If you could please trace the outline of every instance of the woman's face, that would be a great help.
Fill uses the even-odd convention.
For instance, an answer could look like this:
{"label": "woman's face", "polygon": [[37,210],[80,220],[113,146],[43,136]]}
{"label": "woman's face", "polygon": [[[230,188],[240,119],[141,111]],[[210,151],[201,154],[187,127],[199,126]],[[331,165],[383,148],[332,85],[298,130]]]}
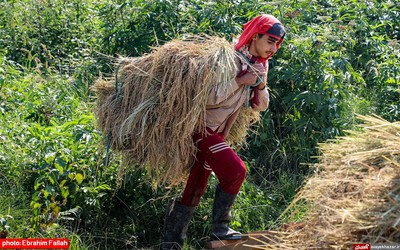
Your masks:
{"label": "woman's face", "polygon": [[273,37],[267,35],[263,35],[255,34],[252,39],[252,41],[249,48],[249,52],[253,55],[259,57],[266,58],[275,53],[278,49],[278,43],[279,41]]}

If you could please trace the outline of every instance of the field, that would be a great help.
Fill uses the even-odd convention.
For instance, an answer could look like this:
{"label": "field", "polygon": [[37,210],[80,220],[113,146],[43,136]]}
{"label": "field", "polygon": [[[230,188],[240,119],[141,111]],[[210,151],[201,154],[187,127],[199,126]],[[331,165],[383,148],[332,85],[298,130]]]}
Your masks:
{"label": "field", "polygon": [[[241,33],[244,23],[260,13],[273,14],[286,26],[287,36],[279,51],[269,62],[268,86],[271,94],[271,107],[262,114],[260,125],[252,128],[245,147],[238,149],[240,155],[247,165],[249,173],[234,206],[232,227],[242,232],[279,229],[284,225],[301,221],[309,215],[310,207],[304,202],[293,202],[297,193],[314,175],[314,163],[319,165],[324,153],[317,145],[348,135],[348,131],[361,131],[359,115],[375,115],[392,124],[400,120],[400,7],[397,0],[370,1],[336,0],[261,1],[137,0],[128,1],[90,0],[39,0],[17,1],[0,1],[0,231],[9,233],[7,238],[38,237],[68,237],[71,241],[71,249],[156,249],[159,245],[165,209],[170,198],[179,195],[183,186],[154,185],[145,170],[138,168],[121,177],[117,172],[123,161],[119,152],[107,150],[106,140],[97,127],[93,112],[96,96],[91,87],[99,77],[112,77],[115,73],[114,61],[118,56],[139,57],[172,40],[195,34],[213,35],[231,41]],[[213,177],[190,225],[186,249],[201,249],[210,232],[210,213],[217,180]]]}

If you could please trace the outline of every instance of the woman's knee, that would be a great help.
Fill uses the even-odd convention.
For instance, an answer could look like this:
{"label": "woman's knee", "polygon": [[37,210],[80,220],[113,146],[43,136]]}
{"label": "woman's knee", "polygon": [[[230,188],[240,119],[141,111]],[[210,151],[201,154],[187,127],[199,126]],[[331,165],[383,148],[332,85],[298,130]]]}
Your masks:
{"label": "woman's knee", "polygon": [[235,164],[231,165],[231,168],[227,174],[222,177],[224,178],[219,178],[220,184],[222,189],[226,192],[232,194],[237,194],[239,191],[245,179],[247,173],[245,164],[242,161],[242,164]]}
{"label": "woman's knee", "polygon": [[240,161],[240,163],[236,164],[234,168],[235,177],[233,179],[237,180],[241,185],[245,179],[247,172],[246,166],[245,165],[243,161]]}

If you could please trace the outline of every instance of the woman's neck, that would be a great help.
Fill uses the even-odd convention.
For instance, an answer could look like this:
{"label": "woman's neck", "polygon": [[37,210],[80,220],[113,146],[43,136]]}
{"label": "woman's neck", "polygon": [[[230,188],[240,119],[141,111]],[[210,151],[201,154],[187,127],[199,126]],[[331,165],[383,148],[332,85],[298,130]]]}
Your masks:
{"label": "woman's neck", "polygon": [[250,54],[256,57],[259,57],[259,55],[256,50],[255,46],[253,42],[252,42],[249,44],[249,48],[248,49]]}
{"label": "woman's neck", "polygon": [[254,55],[254,51],[253,54],[251,50],[250,51],[251,45],[250,43],[250,45],[246,45],[241,47],[239,50],[251,63],[254,63],[257,59],[258,57]]}

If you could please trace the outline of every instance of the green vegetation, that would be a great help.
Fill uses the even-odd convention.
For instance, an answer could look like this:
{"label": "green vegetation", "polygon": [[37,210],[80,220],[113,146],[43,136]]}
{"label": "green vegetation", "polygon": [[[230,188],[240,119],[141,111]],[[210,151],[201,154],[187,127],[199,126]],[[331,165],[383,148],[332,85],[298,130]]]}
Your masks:
{"label": "green vegetation", "polygon": [[[280,51],[270,60],[269,85],[271,89],[271,107],[263,116],[262,126],[255,129],[259,133],[250,135],[248,148],[240,153],[249,165],[250,173],[235,205],[233,227],[241,231],[262,230],[275,227],[289,220],[301,220],[301,208],[297,209],[297,218],[278,217],[287,206],[308,173],[307,165],[315,161],[317,143],[342,135],[357,124],[354,114],[377,114],[390,121],[400,120],[400,7],[394,0],[356,1],[319,0],[285,1],[255,3],[251,1],[145,0],[121,1],[36,0],[20,1],[0,1],[0,230],[8,230],[8,237],[67,237],[71,239],[71,249],[123,249],[158,247],[167,200],[178,194],[181,188],[152,187],[141,170],[130,173],[122,181],[118,179],[117,169],[121,159],[111,152],[110,166],[106,166],[106,153],[100,133],[95,129],[92,111],[94,97],[89,88],[99,75],[113,74],[112,58],[119,54],[126,56],[139,56],[149,51],[152,45],[160,44],[188,33],[205,33],[223,36],[230,40],[240,33],[243,23],[260,13],[269,13],[278,17],[287,28],[288,35]],[[209,214],[216,181],[213,177],[207,192],[198,208],[189,230],[188,244],[194,249],[199,249],[210,229]]]}

